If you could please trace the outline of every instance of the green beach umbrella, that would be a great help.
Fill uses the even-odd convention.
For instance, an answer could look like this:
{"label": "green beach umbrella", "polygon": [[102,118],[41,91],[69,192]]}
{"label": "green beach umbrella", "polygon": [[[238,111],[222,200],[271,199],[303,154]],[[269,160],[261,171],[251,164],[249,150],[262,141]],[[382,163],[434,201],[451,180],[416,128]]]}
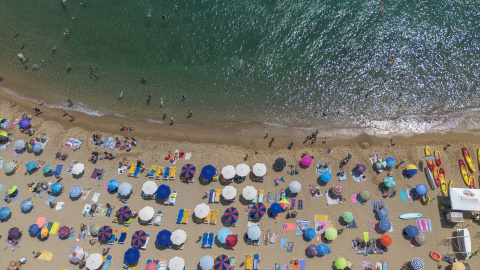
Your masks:
{"label": "green beach umbrella", "polygon": [[17,189],[17,186],[13,186],[9,188],[7,192],[8,195],[10,195],[14,193]]}
{"label": "green beach umbrella", "polygon": [[43,169],[43,173],[49,173],[51,171],[52,167],[51,165],[46,165]]}
{"label": "green beach umbrella", "polygon": [[325,230],[325,237],[326,239],[331,241],[336,239],[338,235],[338,233],[336,229],[332,227],[330,227]]}
{"label": "green beach umbrella", "polygon": [[347,211],[348,212],[344,212],[342,216],[343,220],[348,223],[352,222],[354,219],[354,217],[352,213]]}
{"label": "green beach umbrella", "polygon": [[347,266],[347,262],[345,258],[343,257],[339,258],[337,258],[334,264],[337,269],[342,270],[346,268]]}
{"label": "green beach umbrella", "polygon": [[5,173],[7,173],[7,174],[12,172],[15,168],[15,164],[12,162],[10,162],[6,164],[5,167]]}

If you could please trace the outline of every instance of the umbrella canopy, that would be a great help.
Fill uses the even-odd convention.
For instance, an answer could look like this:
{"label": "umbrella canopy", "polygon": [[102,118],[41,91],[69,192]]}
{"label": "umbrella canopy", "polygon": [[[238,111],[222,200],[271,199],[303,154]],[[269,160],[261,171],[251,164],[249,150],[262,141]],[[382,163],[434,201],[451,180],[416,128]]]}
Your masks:
{"label": "umbrella canopy", "polygon": [[51,165],[47,165],[43,168],[42,172],[43,170],[43,173],[47,173],[51,172],[52,168],[52,166]]}
{"label": "umbrella canopy", "polygon": [[238,241],[238,237],[236,235],[232,234],[226,237],[226,241],[225,244],[226,246],[231,248],[235,247]]}
{"label": "umbrella canopy", "polygon": [[459,261],[455,262],[452,265],[452,266],[451,270],[466,270],[466,267],[464,263]]}
{"label": "umbrella canopy", "polygon": [[39,238],[42,239],[46,238],[49,234],[49,232],[48,228],[44,226],[44,227],[41,228],[39,232]]}
{"label": "umbrella canopy", "polygon": [[335,268],[336,268],[340,270],[342,270],[347,267],[347,262],[345,258],[341,257],[336,259],[334,264]]}
{"label": "umbrella canopy", "polygon": [[41,144],[39,143],[35,143],[35,146],[34,144],[33,149],[34,153],[38,153],[42,152],[43,148]]}
{"label": "umbrella canopy", "polygon": [[423,233],[419,233],[415,238],[415,241],[420,245],[422,245],[426,243],[426,237]]}
{"label": "umbrella canopy", "polygon": [[[158,264],[152,261],[151,261],[146,265],[145,270],[157,270],[158,265],[156,265]],[[212,266],[213,268],[213,265]]]}
{"label": "umbrella canopy", "polygon": [[126,182],[123,183],[119,185],[121,186],[118,187],[118,191],[121,196],[127,196],[131,193],[132,189],[132,185],[130,183]]}
{"label": "umbrella canopy", "polygon": [[184,230],[178,229],[173,232],[172,233],[170,240],[171,240],[172,244],[176,245],[180,245],[184,243],[187,239],[187,234]]}
{"label": "umbrella canopy", "polygon": [[82,193],[83,189],[81,187],[77,186],[74,186],[70,189],[69,194],[71,198],[78,198]]}
{"label": "umbrella canopy", "polygon": [[28,142],[28,143],[27,147],[30,148],[32,148],[36,143],[34,139],[30,139]]}
{"label": "umbrella canopy", "polygon": [[223,168],[221,173],[223,177],[223,178],[228,179],[232,179],[235,175],[236,174],[235,167],[231,166],[233,165],[228,165]]}
{"label": "umbrella canopy", "polygon": [[33,224],[29,227],[28,231],[30,236],[36,236],[40,228],[39,227],[37,224]]}
{"label": "umbrella canopy", "polygon": [[195,216],[202,219],[207,217],[210,211],[210,207],[206,204],[205,203],[201,203],[196,206],[194,210]]}
{"label": "umbrella canopy", "polygon": [[301,189],[301,183],[300,183],[297,181],[292,181],[289,185],[289,191],[292,193],[299,193]]}
{"label": "umbrella canopy", "polygon": [[387,166],[387,164],[385,160],[381,159],[377,159],[376,163],[375,164],[377,169],[382,170],[386,168]]}
{"label": "umbrella canopy", "polygon": [[56,194],[60,192],[62,188],[62,185],[58,182],[54,183],[51,187],[51,192],[52,194]]}
{"label": "umbrella canopy", "polygon": [[379,226],[381,230],[386,231],[390,230],[392,225],[390,221],[386,219],[383,219],[379,222]]}
{"label": "umbrella canopy", "polygon": [[225,200],[232,200],[236,197],[237,191],[235,187],[231,186],[227,186],[222,189],[222,196],[223,196]]}
{"label": "umbrella canopy", "polygon": [[321,181],[326,183],[330,181],[332,178],[332,176],[330,172],[326,171],[324,172],[322,172],[320,176]]}
{"label": "umbrella canopy", "polygon": [[139,211],[138,215],[140,219],[140,220],[147,221],[151,220],[154,216],[155,212],[153,208],[149,206],[146,206]]}
{"label": "umbrella canopy", "polygon": [[127,265],[133,265],[137,263],[140,257],[140,253],[138,249],[134,248],[130,248],[125,252],[124,257],[124,261],[125,261]]}
{"label": "umbrella canopy", "polygon": [[262,203],[258,203],[253,206],[252,207],[250,211],[250,216],[253,218],[260,218],[265,214],[266,210],[266,206]]}
{"label": "umbrella canopy", "polygon": [[307,253],[311,256],[317,256],[319,254],[317,250],[317,246],[313,244],[311,245],[307,248]]}
{"label": "umbrella canopy", "polygon": [[396,183],[395,182],[394,178],[390,176],[386,177],[384,180],[384,184],[385,186],[391,188],[389,187],[394,187]]}
{"label": "umbrella canopy", "polygon": [[419,233],[419,231],[417,227],[412,225],[408,225],[405,229],[405,232],[408,236],[412,237],[416,237]]}
{"label": "umbrella canopy", "polygon": [[77,175],[81,174],[84,170],[85,166],[83,163],[79,163],[75,164],[72,168],[71,172],[73,175]]}
{"label": "umbrella canopy", "polygon": [[9,208],[7,207],[3,207],[1,208],[0,209],[0,220],[4,220],[8,218],[10,216],[11,212]]}
{"label": "umbrella canopy", "polygon": [[184,176],[186,178],[192,178],[194,176],[196,169],[194,165],[190,164],[187,164],[183,166],[181,172],[182,176]]}
{"label": "umbrella canopy", "polygon": [[105,226],[101,227],[98,233],[98,239],[101,241],[107,241],[111,238],[113,233],[113,229],[109,226]]}
{"label": "umbrella canopy", "polygon": [[201,175],[203,179],[207,180],[211,179],[215,176],[216,172],[216,168],[214,166],[210,165],[207,165],[203,167],[201,171]]}
{"label": "umbrella canopy", "polygon": [[230,266],[230,259],[228,256],[224,255],[220,255],[219,257],[218,255],[214,262],[214,265],[217,270],[228,270]]}
{"label": "umbrella canopy", "polygon": [[336,239],[338,235],[338,233],[336,229],[332,227],[330,227],[325,230],[325,237],[326,239],[331,241]]}
{"label": "umbrella canopy", "polygon": [[93,253],[95,254],[91,254],[86,260],[86,267],[90,269],[98,269],[103,263],[103,259],[102,255],[98,253]]}
{"label": "umbrella canopy", "polygon": [[301,161],[301,165],[305,167],[307,167],[311,165],[312,161],[311,157],[309,156],[306,156],[302,157]]}
{"label": "umbrella canopy", "polygon": [[279,214],[282,210],[282,208],[279,203],[273,203],[270,207],[270,212],[274,215],[275,215]]}
{"label": "umbrella canopy", "polygon": [[[199,265],[202,270],[211,270],[214,266],[214,261],[213,257],[209,255],[204,255],[200,260]],[[156,267],[155,270],[157,269]]]}
{"label": "umbrella canopy", "polygon": [[93,236],[97,236],[100,228],[99,227],[98,225],[91,225],[90,227],[89,225],[89,230],[91,235]]}
{"label": "umbrella canopy", "polygon": [[185,263],[183,258],[177,256],[173,258],[169,261],[168,268],[170,270],[183,270],[185,266]]}
{"label": "umbrella canopy", "polygon": [[338,196],[342,195],[344,192],[344,187],[340,184],[335,184],[332,189],[332,193]]}
{"label": "umbrella canopy", "polygon": [[253,172],[256,177],[261,177],[265,175],[267,170],[265,164],[261,163],[256,163],[253,167]]}
{"label": "umbrella canopy", "polygon": [[286,210],[287,208],[290,204],[290,203],[286,198],[282,198],[284,199],[280,200],[278,204],[280,205],[283,210]]}
{"label": "umbrella canopy", "polygon": [[225,244],[227,236],[233,234],[230,229],[226,228],[222,228],[218,231],[217,235],[217,239],[218,239],[220,243]]}
{"label": "umbrella canopy", "polygon": [[13,239],[17,239],[19,237],[20,233],[20,231],[18,227],[13,227],[9,230],[8,235],[8,239],[13,240]]}
{"label": "umbrella canopy", "polygon": [[315,239],[316,233],[315,229],[311,228],[307,228],[304,233],[305,238],[309,240],[313,239],[314,237]]}
{"label": "umbrella canopy", "polygon": [[37,168],[37,166],[35,162],[33,161],[31,161],[26,164],[25,165],[25,166],[27,170],[27,171],[31,171]]}
{"label": "umbrella canopy", "polygon": [[171,241],[171,237],[172,233],[170,231],[163,229],[165,230],[160,231],[157,235],[156,240],[157,244],[165,246],[169,244]]}
{"label": "umbrella canopy", "polygon": [[345,222],[349,223],[353,221],[354,219],[354,217],[352,213],[348,211],[347,211],[343,213],[342,217]]}
{"label": "umbrella canopy", "polygon": [[57,231],[59,238],[64,239],[68,238],[70,234],[70,230],[69,227],[65,226],[63,226]]}
{"label": "umbrella canopy", "polygon": [[19,127],[21,128],[25,128],[30,126],[30,119],[28,118],[22,118],[18,123]]}
{"label": "umbrella canopy", "polygon": [[237,209],[233,207],[230,207],[226,209],[224,215],[225,222],[227,222],[231,224],[235,223],[238,220],[239,214]]}
{"label": "umbrella canopy", "polygon": [[26,148],[26,144],[24,140],[17,140],[16,142],[15,140],[14,146],[14,150],[18,152],[22,151]]}
{"label": "umbrella canopy", "polygon": [[118,221],[126,221],[131,217],[132,213],[131,209],[127,206],[122,206],[124,207],[119,208],[116,213],[116,218],[117,216]]}
{"label": "umbrella canopy", "polygon": [[108,190],[112,191],[116,190],[119,186],[119,181],[115,179],[113,179],[109,181],[108,184]]}
{"label": "umbrella canopy", "polygon": [[165,199],[169,198],[169,197],[171,193],[171,188],[168,186],[164,184],[163,184],[158,187],[156,192],[156,196],[161,199]]}
{"label": "umbrella canopy", "polygon": [[388,157],[385,159],[387,167],[391,168],[394,167],[396,162],[394,158],[392,157]]}
{"label": "umbrella canopy", "polygon": [[142,192],[146,195],[154,195],[157,190],[157,184],[153,181],[147,181],[143,184],[142,188]]}
{"label": "umbrella canopy", "polygon": [[243,196],[245,200],[249,201],[254,199],[257,195],[257,190],[252,186],[247,186],[243,189],[242,193],[242,197]]}
{"label": "umbrella canopy", "polygon": [[256,240],[260,239],[261,233],[261,231],[260,227],[256,226],[252,226],[248,228],[247,233],[247,237],[250,239],[255,241]]}
{"label": "umbrella canopy", "polygon": [[365,165],[361,164],[357,164],[355,168],[355,169],[358,173],[362,173],[365,172],[366,168]]}
{"label": "umbrella canopy", "polygon": [[423,184],[418,184],[415,188],[416,193],[421,196],[422,196],[426,195],[428,191],[427,187]]}
{"label": "umbrella canopy", "polygon": [[274,165],[274,169],[277,171],[279,171],[283,170],[286,165],[286,162],[284,158],[277,158],[275,161]]}
{"label": "umbrella canopy", "polygon": [[422,259],[417,257],[415,258],[411,261],[411,265],[413,269],[418,270],[424,269],[424,263]]}
{"label": "umbrella canopy", "polygon": [[137,230],[132,236],[131,245],[135,247],[142,247],[146,242],[147,236],[146,232],[142,230]]}
{"label": "umbrella canopy", "polygon": [[5,165],[5,169],[4,169],[6,174],[8,174],[12,172],[13,172],[13,171],[15,168],[15,164],[12,162],[10,162]]}
{"label": "umbrella canopy", "polygon": [[384,208],[380,209],[377,213],[379,218],[382,219],[386,219],[388,216],[388,210]]}
{"label": "umbrella canopy", "polygon": [[76,264],[83,260],[85,257],[85,249],[79,246],[76,246],[72,248],[69,254],[69,258],[72,263]]}
{"label": "umbrella canopy", "polygon": [[4,140],[8,139],[8,133],[5,131],[0,131],[0,142],[4,141]]}
{"label": "umbrella canopy", "polygon": [[392,240],[390,236],[388,235],[382,235],[380,238],[380,243],[385,247],[387,247],[391,245],[392,244]]}
{"label": "umbrella canopy", "polygon": [[25,213],[26,212],[30,211],[33,207],[33,202],[31,200],[27,199],[23,201],[22,202],[20,206],[21,210],[21,211]]}
{"label": "umbrella canopy", "polygon": [[415,165],[411,164],[409,165],[408,165],[406,169],[408,174],[410,175],[414,175],[417,174],[418,170],[418,169]]}
{"label": "umbrella canopy", "polygon": [[370,192],[367,190],[365,189],[361,191],[360,194],[360,198],[361,198],[366,201],[371,197]]}
{"label": "umbrella canopy", "polygon": [[243,177],[247,176],[250,171],[250,167],[246,164],[239,164],[238,166],[237,164],[236,170],[236,174],[241,177]]}
{"label": "umbrella canopy", "polygon": [[317,251],[319,255],[323,256],[327,254],[331,254],[331,250],[327,245],[322,243],[317,246]]}

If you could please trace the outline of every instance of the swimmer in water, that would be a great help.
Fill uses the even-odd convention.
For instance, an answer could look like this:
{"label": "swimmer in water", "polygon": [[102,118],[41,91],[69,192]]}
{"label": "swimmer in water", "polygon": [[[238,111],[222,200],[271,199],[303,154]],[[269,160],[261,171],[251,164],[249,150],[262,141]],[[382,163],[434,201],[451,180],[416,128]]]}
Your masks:
{"label": "swimmer in water", "polygon": [[149,9],[149,11],[147,13],[147,17],[150,18],[151,16],[151,9]]}
{"label": "swimmer in water", "polygon": [[164,106],[163,99],[164,98],[160,98],[160,102],[159,107],[163,107]]}
{"label": "swimmer in water", "polygon": [[65,32],[64,31],[64,36],[68,36],[69,35],[69,31],[67,28]]}
{"label": "swimmer in water", "polygon": [[382,15],[386,15],[387,14],[382,6],[379,7],[382,13]]}
{"label": "swimmer in water", "polygon": [[241,57],[239,61],[239,65],[241,69],[243,65],[243,57]]}

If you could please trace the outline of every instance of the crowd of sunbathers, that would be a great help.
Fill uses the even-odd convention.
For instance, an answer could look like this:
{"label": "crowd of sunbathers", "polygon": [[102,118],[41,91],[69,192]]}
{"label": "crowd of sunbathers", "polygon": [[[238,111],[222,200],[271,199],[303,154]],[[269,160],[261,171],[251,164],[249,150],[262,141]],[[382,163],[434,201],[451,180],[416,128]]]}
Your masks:
{"label": "crowd of sunbathers", "polygon": [[35,142],[39,142],[44,143],[46,142],[48,138],[47,137],[42,135],[38,135],[35,140],[37,141]]}
{"label": "crowd of sunbathers", "polygon": [[33,181],[28,184],[27,185],[28,188],[32,188],[32,192],[39,194],[42,190],[48,190],[50,183],[45,182],[47,181],[38,182],[38,183]]}
{"label": "crowd of sunbathers", "polygon": [[68,154],[62,154],[61,152],[57,152],[56,155],[56,157],[54,158],[61,160],[66,160],[68,156]]}
{"label": "crowd of sunbathers", "polygon": [[320,187],[317,186],[315,187],[311,185],[309,185],[309,189],[311,193],[312,198],[313,197],[320,196],[321,194]]}

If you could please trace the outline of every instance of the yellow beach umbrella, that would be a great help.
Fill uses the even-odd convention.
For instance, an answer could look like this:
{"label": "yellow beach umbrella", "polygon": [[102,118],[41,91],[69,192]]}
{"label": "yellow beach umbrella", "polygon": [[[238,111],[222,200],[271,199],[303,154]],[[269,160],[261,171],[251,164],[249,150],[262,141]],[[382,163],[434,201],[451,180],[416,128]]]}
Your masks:
{"label": "yellow beach umbrella", "polygon": [[49,231],[47,227],[42,227],[41,232],[41,237],[42,239],[48,236]]}

